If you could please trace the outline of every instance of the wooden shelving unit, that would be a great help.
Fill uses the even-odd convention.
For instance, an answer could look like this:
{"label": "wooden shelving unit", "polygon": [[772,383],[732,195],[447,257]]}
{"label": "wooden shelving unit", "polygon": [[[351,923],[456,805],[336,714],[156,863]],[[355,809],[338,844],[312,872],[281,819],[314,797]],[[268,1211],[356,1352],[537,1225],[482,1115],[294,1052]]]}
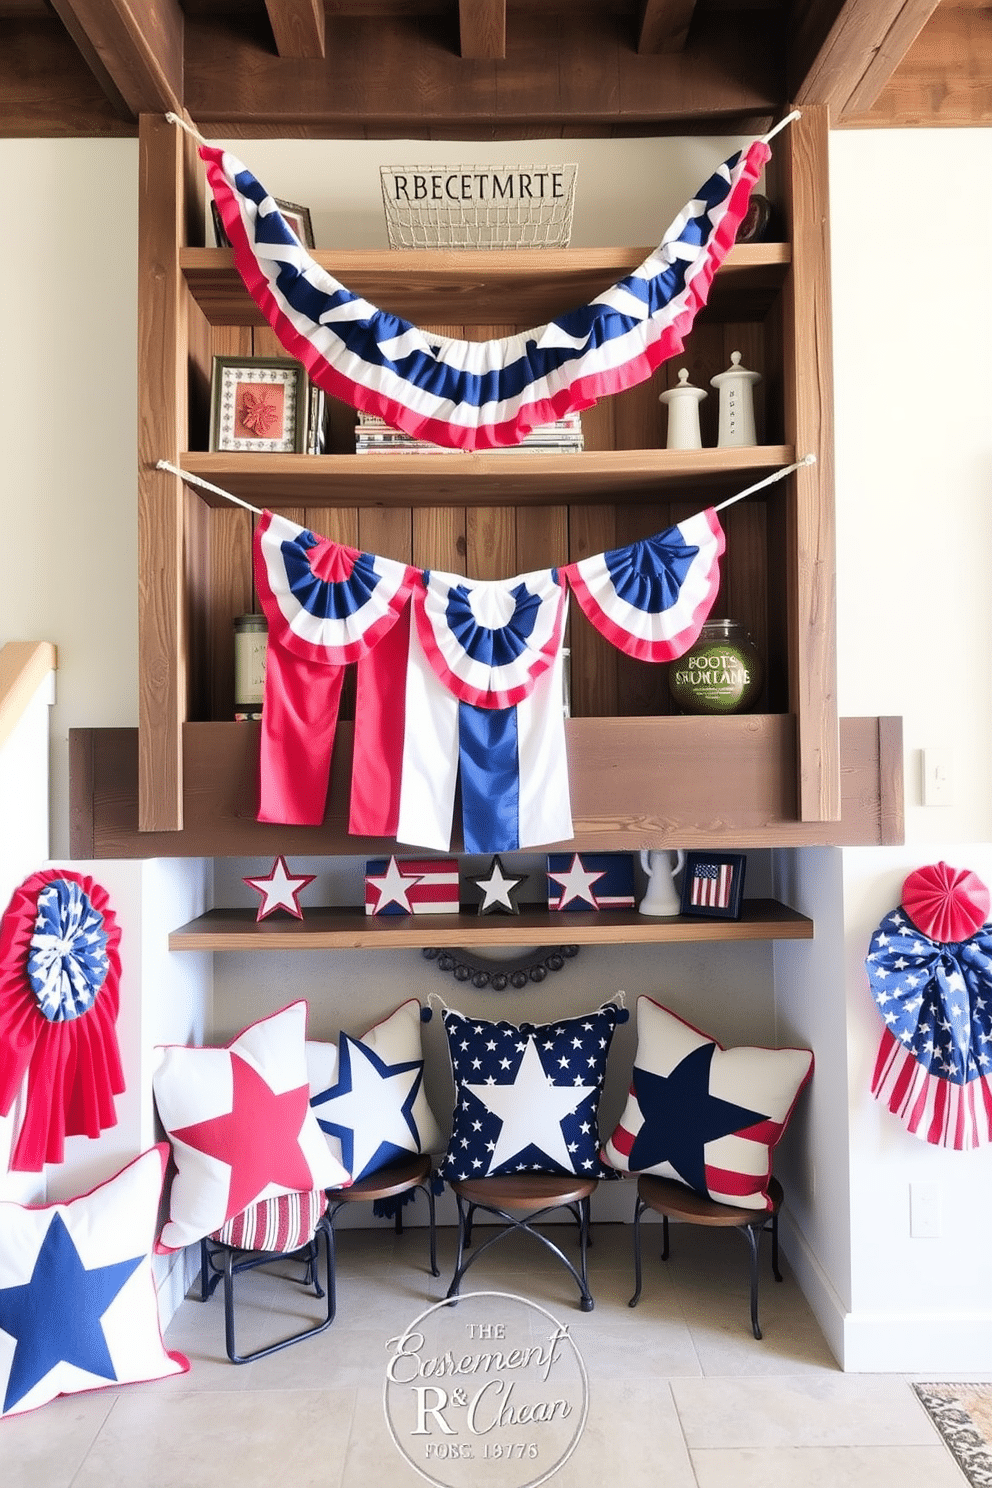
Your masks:
{"label": "wooden shelving unit", "polygon": [[[684,348],[649,381],[582,413],[585,451],[572,457],[515,452],[372,456],[354,454],[352,410],[332,405],[330,452],[321,456],[233,456],[206,449],[212,356],[283,354],[236,275],[230,250],[204,247],[204,173],[190,140],[159,116],[141,116],[139,232],[139,730],[79,730],[72,741],[73,850],[78,856],[311,854],[395,850],[395,845],[349,840],[346,829],[348,713],[343,712],[326,821],[320,828],[280,828],[254,822],[258,731],[233,723],[233,617],[254,607],[251,568],[252,515],[156,466],[165,459],[257,506],[275,508],[328,537],[419,566],[494,578],[567,562],[650,536],[811,453],[815,462],[727,511],[720,594],[712,611],[743,621],[766,659],[767,682],[755,716],[699,720],[671,716],[664,670],[620,657],[574,610],[570,624],[572,714],[568,745],[577,848],[748,847],[901,840],[901,739],[897,720],[841,720],[836,714],[829,265],[827,259],[827,112],[811,106],[777,140],[765,188],[775,201],[784,241],[734,247]],[[640,262],[647,248],[587,250],[315,253],[326,269],[373,303],[447,335],[483,339],[529,328],[590,299]],[[760,374],[757,447],[716,449],[717,398],[703,404],[703,450],[667,452],[660,393],[685,365],[697,386],[725,368],[735,350]],[[419,944],[426,929],[335,913],[276,929],[218,912],[172,937],[177,946],[202,935],[210,948],[282,946]],[[647,927],[641,918],[583,921],[589,941],[740,937],[805,933],[765,906],[756,920]],[[521,926],[480,929],[473,917],[457,917],[447,929],[451,946],[518,937]]]}
{"label": "wooden shelving unit", "polygon": [[507,944],[576,945],[606,944],[617,945],[813,938],[813,921],[770,899],[744,900],[740,920],[689,918],[655,919],[632,912],[590,913],[551,912],[537,907],[522,908],[519,916],[479,916],[474,910],[457,914],[397,916],[368,916],[358,909],[306,908],[304,919],[273,915],[256,922],[254,910],[215,909],[170,933],[169,949],[179,951],[347,950],[432,947],[483,950]]}

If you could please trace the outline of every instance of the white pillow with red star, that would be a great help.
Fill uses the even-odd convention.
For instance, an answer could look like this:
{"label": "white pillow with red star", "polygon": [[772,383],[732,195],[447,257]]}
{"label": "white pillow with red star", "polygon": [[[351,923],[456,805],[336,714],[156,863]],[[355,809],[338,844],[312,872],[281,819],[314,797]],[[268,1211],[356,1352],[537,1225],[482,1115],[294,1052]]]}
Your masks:
{"label": "white pillow with red star", "polygon": [[312,1108],[334,1156],[355,1181],[408,1154],[439,1151],[444,1142],[423,1087],[424,1064],[421,1041],[421,1003],[412,998],[357,1039],[342,1031],[338,1043],[307,1042],[307,1058]]}
{"label": "white pillow with red star", "polygon": [[642,995],[637,1002],[637,1044],[629,1096],[621,1120],[604,1148],[604,1158],[620,1171],[649,1173],[681,1182],[716,1202],[745,1209],[770,1210],[773,1206],[768,1191],[773,1149],[781,1138],[801,1090],[813,1071],[813,1052],[804,1048],[724,1047],[652,999]]}
{"label": "white pillow with red star", "polygon": [[159,1116],[171,1142],[176,1168],[169,1199],[169,1216],[157,1244],[158,1251],[173,1251],[211,1234],[257,1200],[293,1192],[348,1185],[350,1176],[330,1152],[310,1107],[305,1046],[307,1003],[299,1001],[249,1027],[224,1048],[167,1046],[152,1081]]}
{"label": "white pillow with red star", "polygon": [[456,1087],[453,1131],[439,1172],[452,1180],[533,1172],[569,1174],[598,1178],[612,1175],[600,1159],[597,1115],[609,1050],[616,1025],[628,1016],[616,1004],[608,1003],[591,1013],[542,1025],[490,1022],[447,1009],[444,1018]]}
{"label": "white pillow with red star", "polygon": [[168,1147],[163,1143],[145,1152],[107,1182],[71,1201],[38,1207],[0,1201],[0,1416],[10,1416],[33,1410],[57,1397],[157,1379],[187,1371],[190,1363],[184,1355],[166,1350],[161,1336],[152,1255]]}

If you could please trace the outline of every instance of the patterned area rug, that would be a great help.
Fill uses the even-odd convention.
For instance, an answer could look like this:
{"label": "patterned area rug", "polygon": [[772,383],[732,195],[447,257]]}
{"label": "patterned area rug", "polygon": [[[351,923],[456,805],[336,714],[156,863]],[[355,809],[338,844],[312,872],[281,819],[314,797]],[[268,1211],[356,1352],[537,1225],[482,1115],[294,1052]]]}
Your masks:
{"label": "patterned area rug", "polygon": [[913,1386],[917,1395],[972,1488],[992,1488],[992,1384],[956,1383],[920,1383]]}

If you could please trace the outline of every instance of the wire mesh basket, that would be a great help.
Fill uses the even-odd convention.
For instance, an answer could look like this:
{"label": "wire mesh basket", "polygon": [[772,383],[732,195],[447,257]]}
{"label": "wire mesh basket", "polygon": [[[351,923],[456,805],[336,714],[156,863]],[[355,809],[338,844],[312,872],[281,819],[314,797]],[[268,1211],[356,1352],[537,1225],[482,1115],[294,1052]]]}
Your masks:
{"label": "wire mesh basket", "polygon": [[413,166],[381,166],[380,179],[390,248],[447,248],[456,249],[551,247],[567,247],[570,241],[577,164],[511,165],[479,165]]}

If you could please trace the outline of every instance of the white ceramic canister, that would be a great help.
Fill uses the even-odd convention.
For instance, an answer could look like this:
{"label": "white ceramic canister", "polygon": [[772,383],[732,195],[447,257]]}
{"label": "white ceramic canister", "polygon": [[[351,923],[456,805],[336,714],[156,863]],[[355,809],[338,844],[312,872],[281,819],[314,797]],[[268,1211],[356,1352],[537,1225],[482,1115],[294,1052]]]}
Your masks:
{"label": "white ceramic canister", "polygon": [[704,390],[688,383],[688,368],[680,368],[678,375],[678,384],[660,394],[659,401],[668,408],[667,449],[697,449],[702,447],[699,416],[699,405],[708,395]]}
{"label": "white ceramic canister", "polygon": [[718,447],[733,447],[754,446],[757,442],[755,426],[753,388],[761,379],[760,374],[740,366],[741,353],[735,350],[731,357],[731,367],[711,378],[711,385],[720,391]]}

